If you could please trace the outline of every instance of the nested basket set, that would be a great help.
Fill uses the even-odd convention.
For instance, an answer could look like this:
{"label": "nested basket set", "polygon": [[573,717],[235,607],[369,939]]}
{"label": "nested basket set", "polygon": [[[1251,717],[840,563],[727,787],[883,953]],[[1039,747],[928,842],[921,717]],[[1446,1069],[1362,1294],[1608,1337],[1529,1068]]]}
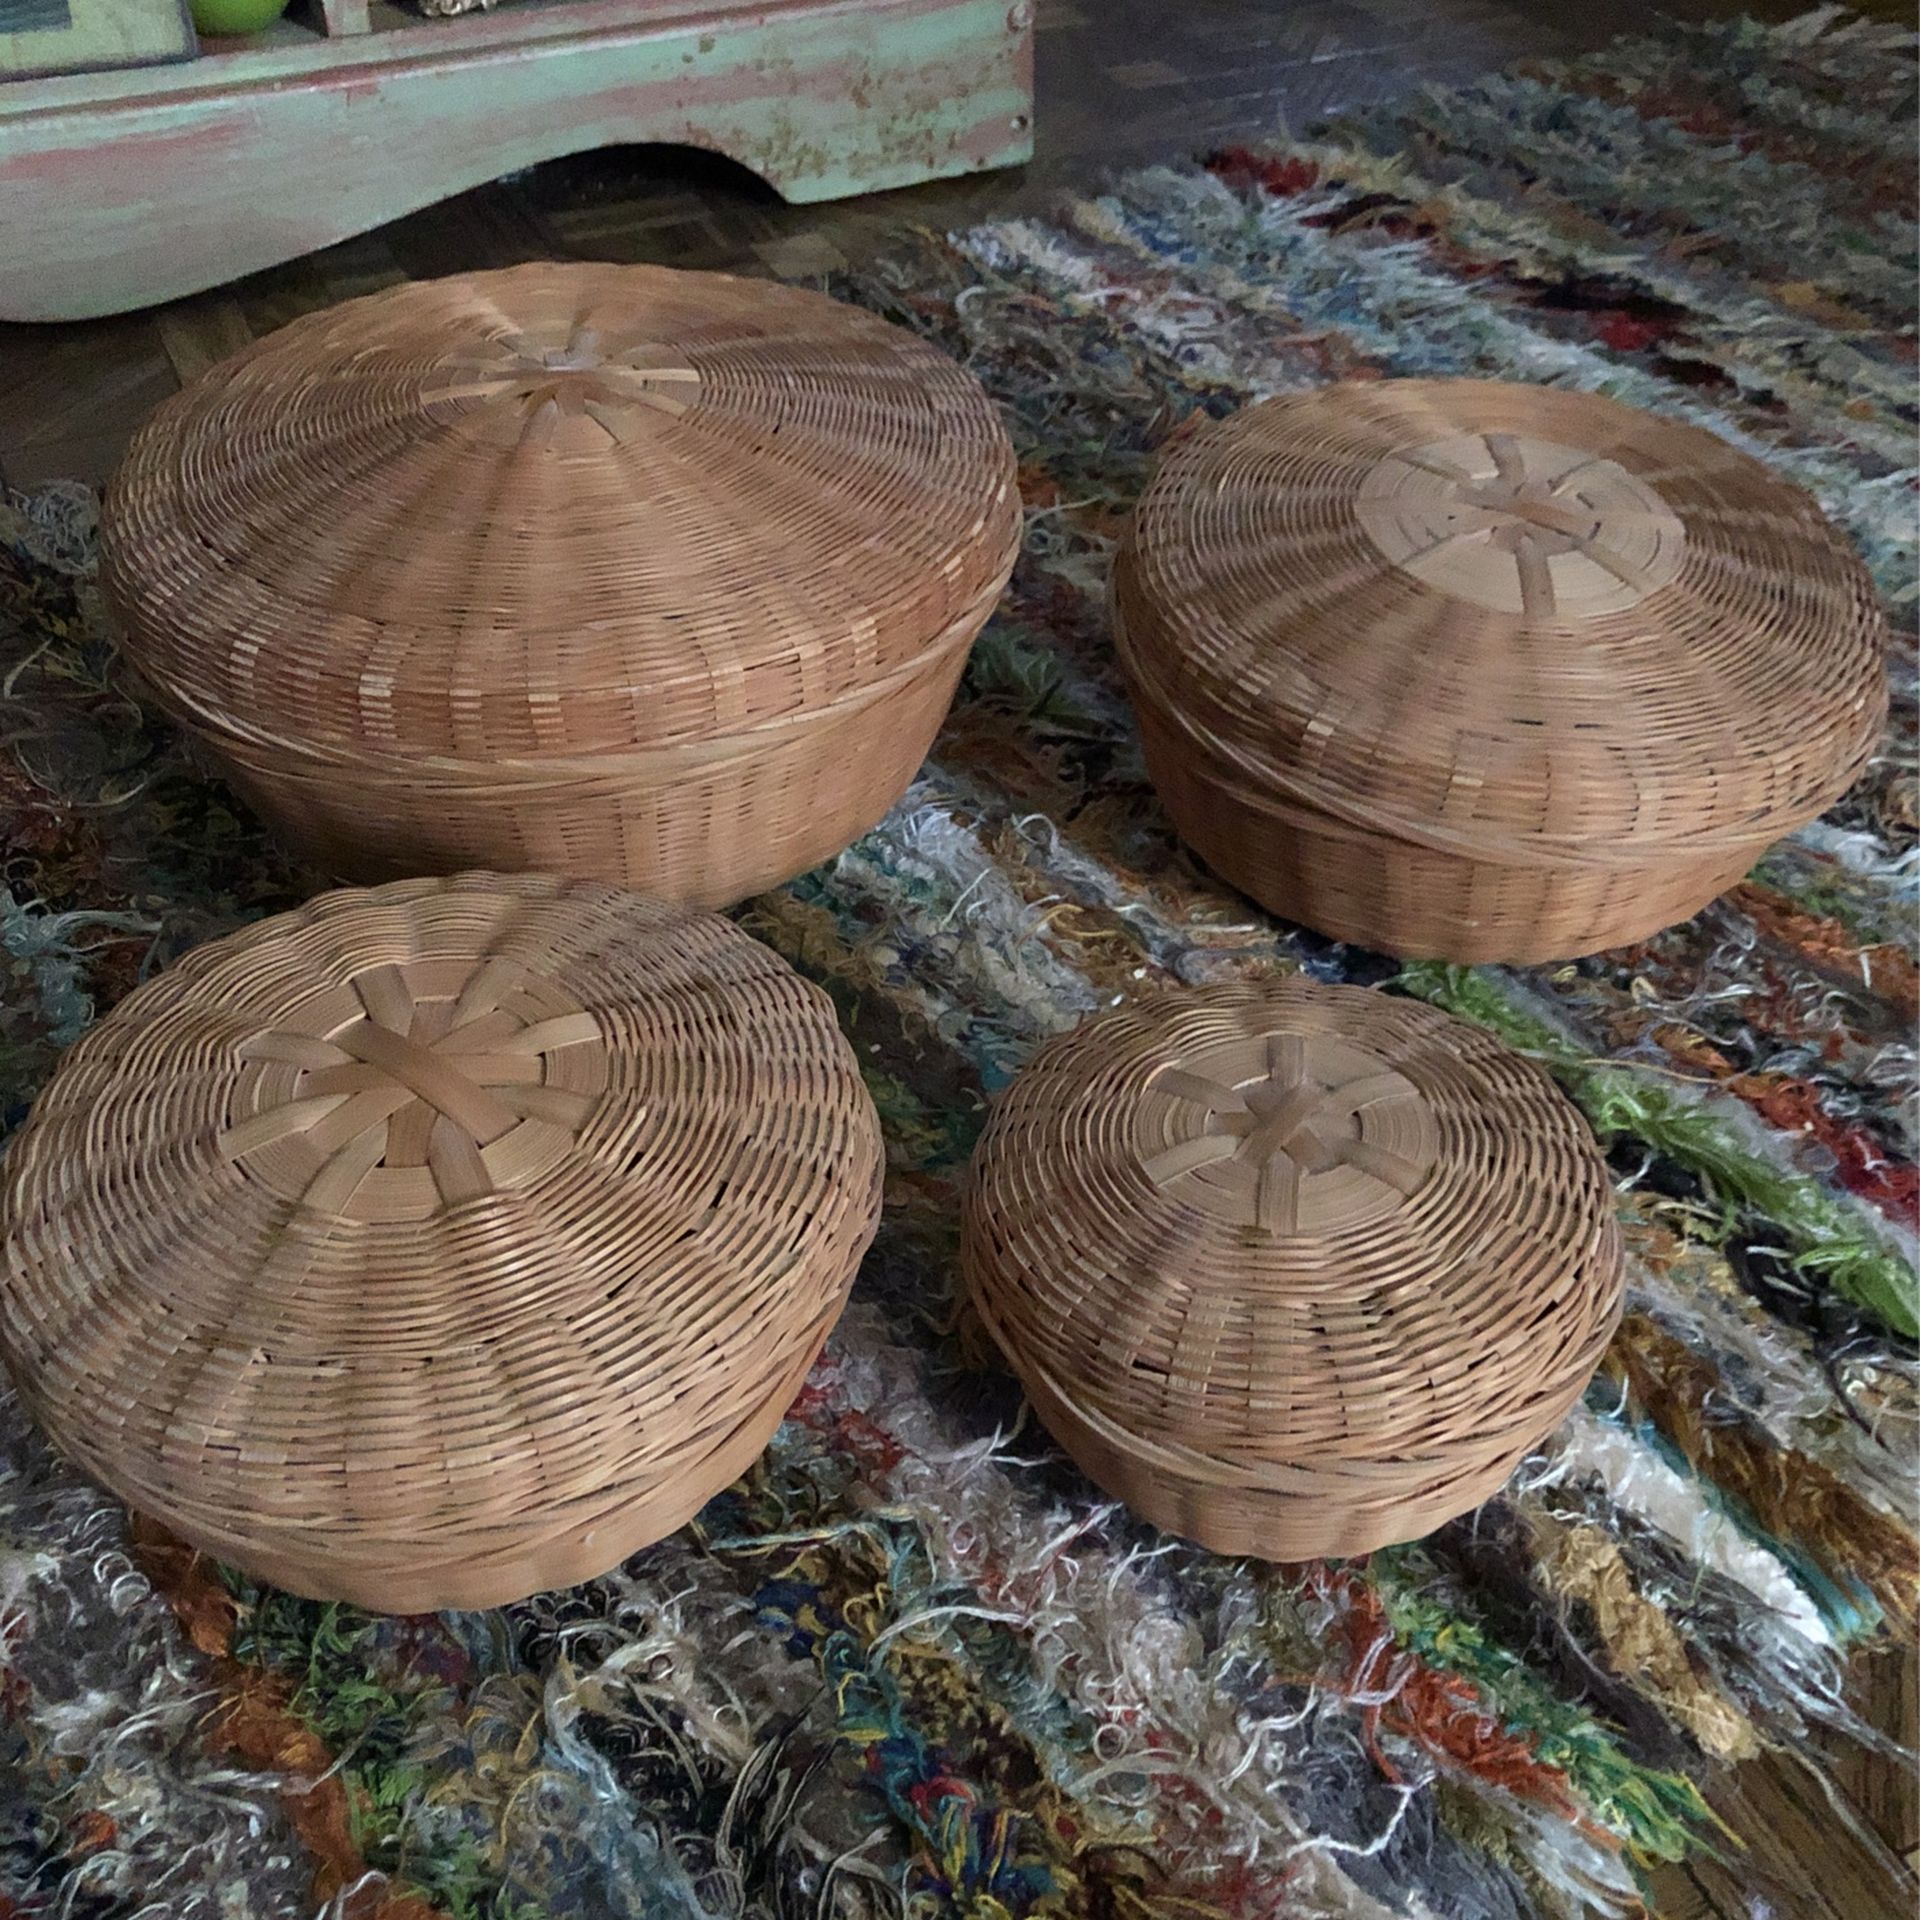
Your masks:
{"label": "nested basket set", "polygon": [[[760,1453],[833,1326],[878,1220],[883,1151],[875,1111],[825,995],[713,912],[825,860],[881,819],[920,766],[1019,544],[1012,447],[972,376],[915,338],[819,294],[650,268],[536,266],[391,290],[297,322],[187,387],[136,436],[103,517],[104,586],[137,677],[292,847],[351,887],[200,949],[131,995],[70,1052],[5,1157],[0,1343],[26,1402],[76,1464],[201,1548],[293,1591],[396,1610],[489,1605],[594,1576],[680,1525]],[[1518,961],[1577,956],[1685,918],[1846,787],[1874,747],[1884,709],[1880,618],[1861,564],[1805,498],[1711,435],[1582,394],[1443,380],[1354,384],[1254,405],[1169,450],[1116,559],[1113,624],[1155,786],[1193,850],[1265,906],[1334,936],[1398,954]],[[1154,1523],[1221,1551],[1295,1560],[1409,1539],[1486,1499],[1583,1391],[1619,1315],[1621,1254],[1603,1159],[1547,1076],[1485,1034],[1417,1003],[1294,979],[1149,995],[1043,1047],[991,1116],[964,1199],[961,1266],[970,1299],[1051,1431],[1088,1474]]]}

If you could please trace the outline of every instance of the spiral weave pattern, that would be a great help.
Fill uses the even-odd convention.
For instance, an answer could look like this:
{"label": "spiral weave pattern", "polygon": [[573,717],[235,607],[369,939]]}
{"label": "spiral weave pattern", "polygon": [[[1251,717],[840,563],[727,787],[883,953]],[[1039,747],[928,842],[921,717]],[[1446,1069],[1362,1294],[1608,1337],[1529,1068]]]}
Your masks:
{"label": "spiral weave pattern", "polygon": [[1620,1315],[1623,1259],[1605,1165],[1584,1122],[1543,1073],[1484,1033],[1418,1002],[1291,980],[1169,994],[1098,1015],[1042,1049],[996,1107],[976,1154],[964,1213],[962,1259],[970,1296],[1048,1428],[1092,1478],[1155,1524],[1221,1551],[1285,1560],[1355,1553],[1418,1536],[1487,1498],[1584,1390]]}
{"label": "spiral weave pattern", "polygon": [[326,869],[358,879],[477,866],[587,873],[696,905],[723,905],[837,853],[883,814],[919,768],[976,633],[1010,572],[1020,526],[1012,449],[994,408],[970,374],[910,334],[824,296],[768,282],[650,267],[542,264],[394,288],[299,320],[212,370],[161,407],[135,436],[103,512],[103,585],[139,675],[291,842]]}
{"label": "spiral weave pattern", "polygon": [[1885,716],[1884,622],[1863,564],[1809,498],[1713,435],[1582,393],[1461,379],[1343,384],[1250,407],[1172,449],[1143,498],[1113,575],[1114,618],[1155,783],[1185,837],[1218,871],[1274,911],[1378,950],[1467,961],[1559,959],[1637,938],[1698,910],[1780,836],[1817,816],[1865,766]]}
{"label": "spiral weave pattern", "polygon": [[834,1322],[879,1217],[878,1120],[824,994],[730,924],[587,882],[479,874],[334,893],[202,949],[136,992],[72,1049],[7,1154],[0,1211],[6,1241],[0,1343],[25,1401],[63,1452],[118,1495],[212,1553],[297,1592],[402,1612],[494,1604],[593,1576],[681,1524],[761,1450]]}

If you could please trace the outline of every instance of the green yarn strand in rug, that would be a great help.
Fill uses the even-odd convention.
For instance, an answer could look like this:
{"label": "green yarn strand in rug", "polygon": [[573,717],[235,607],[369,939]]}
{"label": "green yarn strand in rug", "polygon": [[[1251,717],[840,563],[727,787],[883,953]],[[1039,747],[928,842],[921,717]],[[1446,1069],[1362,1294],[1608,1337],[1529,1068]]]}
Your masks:
{"label": "green yarn strand in rug", "polygon": [[1920,1337],[1920,1277],[1909,1264],[1859,1231],[1844,1206],[1811,1177],[1781,1170],[1742,1142],[1731,1126],[1644,1070],[1587,1055],[1564,1040],[1547,1023],[1518,1008],[1485,971],[1420,961],[1403,967],[1394,982],[1399,988],[1488,1028],[1551,1070],[1584,1111],[1602,1140],[1626,1133],[1707,1181],[1721,1201],[1756,1211],[1789,1240],[1797,1266],[1818,1275],[1904,1337]]}

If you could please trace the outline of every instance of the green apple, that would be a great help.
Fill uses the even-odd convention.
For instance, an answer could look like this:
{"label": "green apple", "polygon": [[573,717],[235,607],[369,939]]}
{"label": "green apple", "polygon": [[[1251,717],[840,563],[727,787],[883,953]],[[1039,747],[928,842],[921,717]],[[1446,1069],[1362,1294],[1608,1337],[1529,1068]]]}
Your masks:
{"label": "green apple", "polygon": [[213,36],[237,35],[257,32],[270,25],[285,12],[289,0],[191,0],[192,17],[198,33]]}

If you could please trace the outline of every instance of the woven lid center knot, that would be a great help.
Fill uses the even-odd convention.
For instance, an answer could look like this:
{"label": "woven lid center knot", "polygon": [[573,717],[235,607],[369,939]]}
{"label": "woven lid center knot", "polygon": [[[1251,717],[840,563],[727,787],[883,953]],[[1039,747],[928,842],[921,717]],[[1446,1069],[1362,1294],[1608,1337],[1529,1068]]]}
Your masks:
{"label": "woven lid center knot", "polygon": [[298,1024],[279,1025],[247,1040],[219,1150],[246,1173],[310,1211],[368,1221],[424,1218],[451,1204],[522,1185],[553,1167],[594,1110],[607,1075],[603,1037],[596,1017],[548,983],[497,958],[377,965],[308,1003]]}
{"label": "woven lid center knot", "polygon": [[502,444],[542,444],[569,451],[590,451],[627,443],[644,429],[647,416],[684,414],[701,385],[701,375],[676,348],[650,340],[607,341],[598,330],[577,324],[545,335],[511,331],[488,337],[479,347],[461,349],[435,365],[424,384],[423,397],[435,416],[463,421],[478,436]]}
{"label": "woven lid center knot", "polygon": [[1136,1142],[1143,1171],[1154,1184],[1228,1221],[1274,1234],[1314,1233],[1354,1226],[1400,1206],[1421,1186],[1438,1153],[1438,1138],[1428,1104],[1407,1077],[1352,1043],[1325,1034],[1282,1031],[1231,1039],[1203,1047],[1156,1071],[1141,1106]]}
{"label": "woven lid center knot", "polygon": [[1362,484],[1355,510],[1365,533],[1391,563],[1434,588],[1483,607],[1542,621],[1623,612],[1677,575],[1684,545],[1684,528],[1655,490],[1612,460],[1527,434],[1490,432],[1454,436],[1392,453],[1378,462]]}

